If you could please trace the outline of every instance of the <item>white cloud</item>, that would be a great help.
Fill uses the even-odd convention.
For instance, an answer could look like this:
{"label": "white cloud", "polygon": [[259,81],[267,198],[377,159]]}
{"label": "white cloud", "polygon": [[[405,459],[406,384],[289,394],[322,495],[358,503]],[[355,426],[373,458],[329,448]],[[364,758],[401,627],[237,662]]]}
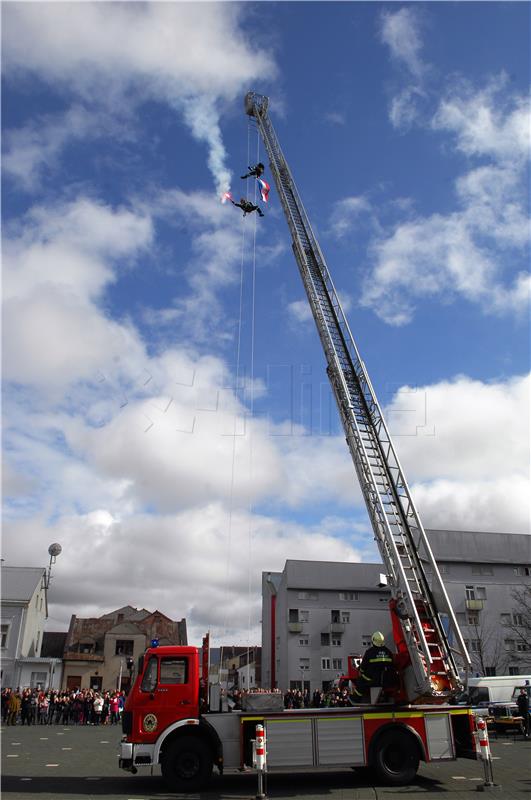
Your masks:
{"label": "white cloud", "polygon": [[383,12],[381,16],[381,29],[380,34],[383,42],[390,48],[391,54],[396,60],[404,64],[411,74],[416,78],[420,78],[425,68],[420,55],[423,46],[420,36],[420,22],[417,10],[412,7],[403,7],[397,12]]}
{"label": "white cloud", "polygon": [[51,207],[34,207],[24,218],[7,230],[4,240],[4,379],[53,391],[59,397],[67,384],[94,376],[97,370],[127,371],[138,369],[134,365],[143,358],[144,348],[135,330],[129,325],[108,318],[98,306],[103,290],[116,279],[114,260],[124,258],[132,264],[153,239],[151,218],[128,209],[114,209],[84,198],[72,202]]}
{"label": "white cloud", "polygon": [[97,114],[75,104],[66,113],[53,116],[49,115],[37,121],[33,120],[24,127],[5,131],[3,135],[4,149],[2,164],[5,175],[14,178],[27,190],[35,189],[44,172],[54,167],[59,154],[66,143],[72,140],[93,137],[102,133],[102,124]]}
{"label": "white cloud", "polygon": [[372,207],[370,201],[364,196],[353,196],[344,198],[336,202],[331,217],[330,225],[332,232],[337,238],[341,238],[351,230],[356,224],[360,217],[365,214],[372,214]]}
{"label": "white cloud", "polygon": [[381,15],[380,38],[384,44],[388,46],[392,58],[396,63],[405,68],[407,83],[400,89],[395,89],[395,93],[391,100],[389,110],[389,118],[394,128],[407,129],[418,119],[420,111],[420,105],[427,97],[424,85],[430,66],[422,60],[421,55],[423,44],[421,37],[421,18],[417,8],[410,6],[392,12],[384,11]]}
{"label": "white cloud", "polygon": [[425,526],[435,528],[529,532],[530,493],[529,476],[530,440],[529,427],[530,375],[485,384],[463,377],[430,386],[401,388],[386,410],[399,456],[412,487]]}
{"label": "white cloud", "polygon": [[458,149],[469,156],[489,156],[497,161],[513,163],[529,158],[531,150],[531,110],[529,104],[529,98],[512,94],[508,90],[508,78],[504,73],[489,81],[483,89],[467,84],[452,86],[440,103],[431,125],[436,130],[448,131],[455,134]]}
{"label": "white cloud", "polygon": [[345,115],[339,112],[334,111],[324,113],[324,119],[332,124],[337,125],[346,125],[346,120]]}
{"label": "white cloud", "polygon": [[[175,619],[187,618],[190,642],[197,643],[208,628],[214,637],[223,636],[225,642],[245,642],[249,631],[253,641],[259,643],[261,570],[282,570],[286,558],[322,559],[323,555],[334,561],[359,560],[357,551],[339,538],[337,522],[329,525],[332,530],[309,529],[277,519],[239,511],[233,513],[230,528],[228,509],[219,504],[210,503],[199,508],[164,516],[137,515],[120,520],[103,509],[95,509],[90,514],[65,516],[48,526],[37,518],[10,524],[8,534],[7,559],[9,563],[42,563],[50,540],[61,542],[63,550],[56,563],[50,594],[50,615],[66,628],[72,612],[84,616],[98,615],[131,602],[140,607],[158,609]],[[98,597],[94,596],[94,586],[98,586]],[[344,523],[340,533],[345,534],[347,527]]]}
{"label": "white cloud", "polygon": [[473,95],[469,92],[444,100],[434,118],[435,127],[457,133],[457,147],[472,157],[490,160],[457,177],[455,184],[457,206],[455,212],[421,217],[396,225],[395,229],[371,243],[374,266],[363,285],[362,304],[373,308],[380,317],[391,324],[400,325],[410,321],[414,312],[416,299],[443,295],[446,301],[457,295],[479,305],[485,313],[524,313],[528,310],[530,281],[527,271],[530,235],[527,207],[527,157],[529,153],[529,136],[522,135],[531,120],[524,98],[517,96],[499,98],[501,83],[490,83],[485,90]]}
{"label": "white cloud", "polygon": [[[21,408],[12,413],[6,456],[13,472],[32,476],[29,488],[13,480],[15,513],[5,516],[4,553],[10,563],[42,562],[50,540],[63,544],[51,591],[52,617],[65,626],[71,613],[94,616],[131,602],[188,620],[193,642],[209,627],[225,641],[246,641],[251,617],[251,637],[258,641],[260,571],[281,569],[286,558],[358,560],[362,551],[369,551],[372,540],[353,466],[342,437],[305,436],[303,430],[288,425],[266,427],[260,417],[238,426],[236,438],[234,484],[231,488],[234,416],[244,410],[230,388],[218,394],[230,377],[221,361],[212,358],[192,359],[181,353],[169,351],[149,362],[150,374],[143,391],[123,408],[105,403],[106,419],[97,427],[89,422],[99,398],[95,393],[84,396],[84,404],[68,412],[29,413]],[[426,527],[525,532],[527,521],[529,376],[488,384],[462,377],[436,385],[398,390],[386,410],[398,451]],[[289,520],[293,509],[319,508],[332,505],[335,514],[307,527]],[[24,490],[39,499],[42,507],[25,509],[22,503]],[[266,505],[276,512],[250,511]],[[209,585],[208,595],[198,589],[198,584]],[[253,437],[253,460],[250,456],[249,432]]]}
{"label": "white cloud", "polygon": [[290,317],[298,324],[310,322],[313,318],[310,306],[307,299],[291,301],[287,306],[287,310]]}
{"label": "white cloud", "polygon": [[[154,99],[167,103],[182,113],[194,136],[208,145],[208,162],[219,192],[226,190],[230,178],[219,126],[219,103],[233,100],[259,76],[262,81],[275,75],[274,61],[247,37],[242,28],[246,11],[243,6],[221,3],[71,3],[66,14],[63,6],[52,3],[32,4],[14,3],[6,5],[3,24],[3,66],[6,77],[12,80],[30,70],[69,96],[73,93],[91,105],[101,103],[113,116],[144,99]],[[27,147],[11,154],[10,167],[28,182],[32,178],[30,166],[37,167],[52,156],[65,141],[68,131],[57,132],[58,124],[50,123],[48,130],[36,135],[26,131]],[[81,135],[75,125],[71,127],[70,134]]]}

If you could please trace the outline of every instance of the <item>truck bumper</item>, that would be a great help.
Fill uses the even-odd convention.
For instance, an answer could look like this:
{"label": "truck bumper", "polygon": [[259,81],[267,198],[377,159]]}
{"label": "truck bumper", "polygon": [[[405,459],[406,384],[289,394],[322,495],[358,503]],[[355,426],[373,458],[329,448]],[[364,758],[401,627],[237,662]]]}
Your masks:
{"label": "truck bumper", "polygon": [[119,763],[119,767],[126,770],[131,770],[133,763],[133,744],[123,741],[120,744]]}

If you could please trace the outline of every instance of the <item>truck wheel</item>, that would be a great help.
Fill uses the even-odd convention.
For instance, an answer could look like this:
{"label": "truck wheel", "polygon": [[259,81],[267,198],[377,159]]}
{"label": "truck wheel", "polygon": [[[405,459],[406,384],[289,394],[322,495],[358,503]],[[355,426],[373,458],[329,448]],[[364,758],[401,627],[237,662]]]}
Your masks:
{"label": "truck wheel", "polygon": [[373,765],[379,778],[388,784],[397,786],[411,783],[415,778],[419,763],[419,753],[418,746],[410,734],[397,730],[390,730],[382,734],[376,743],[373,761]]}
{"label": "truck wheel", "polygon": [[187,737],[175,741],[165,748],[161,763],[162,775],[169,788],[175,791],[197,791],[203,788],[208,782],[211,776],[213,764],[210,749],[206,744],[197,738]]}

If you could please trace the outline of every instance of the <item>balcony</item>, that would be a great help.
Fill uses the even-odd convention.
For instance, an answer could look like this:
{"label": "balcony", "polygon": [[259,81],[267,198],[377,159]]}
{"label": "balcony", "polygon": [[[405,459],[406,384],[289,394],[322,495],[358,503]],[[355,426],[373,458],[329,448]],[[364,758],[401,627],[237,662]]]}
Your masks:
{"label": "balcony", "polygon": [[465,603],[467,610],[478,611],[483,610],[484,606],[484,599],[466,599]]}
{"label": "balcony", "polygon": [[288,622],[288,632],[293,633],[302,633],[303,629],[303,624],[300,622]]}
{"label": "balcony", "polygon": [[330,633],[335,634],[341,634],[345,632],[345,627],[346,627],[344,623],[336,622],[332,622],[330,625]]}

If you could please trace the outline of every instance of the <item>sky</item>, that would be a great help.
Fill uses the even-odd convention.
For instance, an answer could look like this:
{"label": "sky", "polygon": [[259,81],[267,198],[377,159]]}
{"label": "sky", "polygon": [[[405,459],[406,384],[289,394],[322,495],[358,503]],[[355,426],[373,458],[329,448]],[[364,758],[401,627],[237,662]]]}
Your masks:
{"label": "sky", "polygon": [[274,184],[262,219],[219,201],[223,192],[255,198],[255,182],[241,179],[249,164],[265,162],[265,179],[273,184],[264,148],[242,105],[249,89],[270,97],[269,112],[395,441],[395,445],[425,528],[529,533],[529,157],[529,3],[342,3],[5,2],[2,7],[3,407],[3,564],[45,566],[50,542],[62,544],[50,587],[48,630],[66,630],[71,616],[97,616],[128,604],[186,619],[192,645],[209,629],[214,644],[260,643],[261,572],[282,570],[286,559],[380,561],[327,380],[324,358],[291,248],[289,234]]}

